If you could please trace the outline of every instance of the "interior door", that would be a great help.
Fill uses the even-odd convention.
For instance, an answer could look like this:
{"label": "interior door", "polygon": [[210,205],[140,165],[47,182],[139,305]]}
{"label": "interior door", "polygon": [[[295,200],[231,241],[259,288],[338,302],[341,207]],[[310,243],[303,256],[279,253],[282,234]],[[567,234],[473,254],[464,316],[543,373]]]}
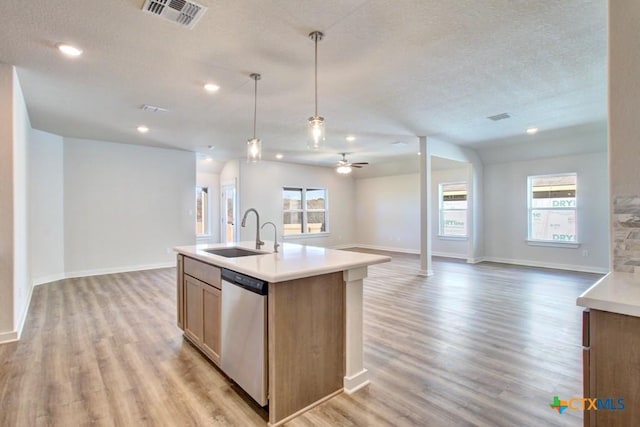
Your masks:
{"label": "interior door", "polygon": [[237,241],[236,197],[236,188],[235,184],[227,184],[222,186],[221,195],[222,200],[221,203],[221,239],[222,243],[231,243]]}

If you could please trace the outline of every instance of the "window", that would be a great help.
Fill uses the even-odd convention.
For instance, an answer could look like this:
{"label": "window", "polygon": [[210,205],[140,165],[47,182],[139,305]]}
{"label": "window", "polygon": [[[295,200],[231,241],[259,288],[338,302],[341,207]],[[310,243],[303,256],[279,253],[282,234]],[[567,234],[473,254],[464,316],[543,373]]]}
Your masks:
{"label": "window", "polygon": [[441,183],[439,186],[439,206],[440,210],[439,223],[439,235],[445,237],[467,237],[467,182],[452,182],[450,183]]}
{"label": "window", "polygon": [[285,187],[283,190],[283,211],[284,235],[309,234],[326,232],[327,208],[327,193],[326,189],[314,188],[305,188]]}
{"label": "window", "polygon": [[534,176],[528,177],[528,240],[557,243],[577,243],[577,226],[576,203],[577,177],[575,173],[556,175]]}
{"label": "window", "polygon": [[196,235],[200,236],[203,235],[210,235],[209,216],[209,202],[208,187],[196,187]]}

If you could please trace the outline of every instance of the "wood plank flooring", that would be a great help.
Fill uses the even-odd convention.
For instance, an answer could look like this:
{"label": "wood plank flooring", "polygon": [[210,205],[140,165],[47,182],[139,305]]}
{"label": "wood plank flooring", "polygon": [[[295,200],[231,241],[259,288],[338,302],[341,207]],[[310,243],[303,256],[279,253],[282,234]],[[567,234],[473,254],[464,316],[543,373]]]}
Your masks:
{"label": "wood plank flooring", "polygon": [[[372,385],[352,395],[342,394],[290,422],[288,426],[581,426],[582,413],[569,410],[560,415],[549,407],[554,395],[567,398],[581,395],[581,309],[575,306],[575,298],[601,275],[519,267],[488,263],[470,265],[453,260],[433,259],[434,277],[420,277],[418,256],[391,253],[393,262],[370,267],[365,284],[365,365],[371,373]],[[175,325],[175,268],[64,280],[35,288],[22,339],[16,343],[0,345],[0,426],[266,426],[266,414],[248,401],[227,378],[181,337],[181,332]]]}

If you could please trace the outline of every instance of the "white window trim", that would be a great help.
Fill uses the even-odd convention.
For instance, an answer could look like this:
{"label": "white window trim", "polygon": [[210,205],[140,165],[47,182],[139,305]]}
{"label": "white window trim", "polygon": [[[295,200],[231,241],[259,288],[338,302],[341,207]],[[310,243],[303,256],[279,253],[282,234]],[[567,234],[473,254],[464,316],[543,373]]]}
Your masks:
{"label": "white window trim", "polygon": [[[296,209],[286,210],[282,207],[281,224],[283,232],[283,240],[291,240],[318,237],[325,237],[330,235],[329,210],[329,190],[323,186],[313,186],[286,185],[282,186],[282,192],[286,189],[298,189],[302,190],[302,209]],[[309,212],[306,208],[306,194],[307,190],[323,190],[325,193],[325,210],[312,209],[311,212],[325,212],[325,231],[312,233],[304,232],[307,225],[307,213]],[[294,234],[285,234],[283,217],[285,212],[302,212],[302,233]],[[284,206],[284,199],[281,191],[281,201],[280,206]]]}
{"label": "white window trim", "polygon": [[[469,199],[469,190],[467,181],[448,181],[444,182],[440,182],[438,185],[438,238],[440,240],[465,241],[469,239],[468,227],[469,219],[469,207],[468,203]],[[467,202],[467,206],[464,210],[466,213],[465,217],[467,233],[464,235],[449,235],[443,234],[444,225],[443,222],[443,185],[450,185],[452,184],[464,184],[466,188]],[[461,211],[464,209],[448,209],[448,211],[457,210]]]}
{"label": "white window trim", "polygon": [[[196,185],[196,191],[201,190],[199,191],[206,190],[207,195],[206,218],[203,215],[203,221],[205,224],[205,232],[201,234],[196,234],[196,239],[203,239],[212,237],[211,216],[211,195],[209,192],[209,187],[207,186]],[[196,220],[197,218],[197,193],[196,195]]]}
{"label": "white window trim", "polygon": [[531,175],[527,177],[527,236],[526,243],[530,246],[550,247],[575,249],[580,247],[582,243],[578,240],[574,242],[568,242],[531,239],[531,233],[532,229],[531,214],[532,209],[531,204],[532,180],[535,178],[559,176],[576,176],[576,204],[575,208],[534,208],[538,210],[564,210],[575,211],[576,223],[576,230],[579,230],[578,217],[578,199],[577,182],[578,176],[577,172],[569,172],[565,173],[559,173],[536,175]]}
{"label": "white window trim", "polygon": [[563,248],[579,248],[582,243],[580,242],[560,242],[556,241],[536,240],[531,240],[527,239],[526,243],[530,246],[552,247]]}

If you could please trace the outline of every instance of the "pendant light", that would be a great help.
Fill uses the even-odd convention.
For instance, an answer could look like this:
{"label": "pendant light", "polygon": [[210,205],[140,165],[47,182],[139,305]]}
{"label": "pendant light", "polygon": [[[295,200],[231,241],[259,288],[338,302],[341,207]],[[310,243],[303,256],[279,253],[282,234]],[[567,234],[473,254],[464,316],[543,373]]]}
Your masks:
{"label": "pendant light", "polygon": [[253,73],[249,76],[255,81],[254,96],[254,110],[253,133],[253,138],[247,141],[247,163],[254,163],[258,162],[261,158],[262,150],[262,145],[261,140],[256,138],[256,128],[257,106],[257,81],[261,79],[261,74]]}
{"label": "pendant light", "polygon": [[315,42],[315,81],[314,79],[315,87],[315,112],[313,116],[308,119],[309,125],[309,141],[308,146],[312,149],[319,149],[325,138],[325,127],[324,118],[318,115],[317,106],[318,101],[317,90],[317,47],[318,41],[321,41],[323,37],[323,33],[319,31],[314,31],[309,34],[309,37]]}

